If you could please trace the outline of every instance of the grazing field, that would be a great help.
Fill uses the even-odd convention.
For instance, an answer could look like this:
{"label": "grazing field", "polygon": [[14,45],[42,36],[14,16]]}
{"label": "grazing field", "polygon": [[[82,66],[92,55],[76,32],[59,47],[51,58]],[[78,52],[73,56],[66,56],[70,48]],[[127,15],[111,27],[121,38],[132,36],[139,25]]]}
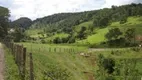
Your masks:
{"label": "grazing field", "polygon": [[[19,43],[17,44],[22,44],[27,48],[26,67],[26,74],[29,74],[29,61],[29,53],[32,53],[33,57],[34,75],[35,80],[46,80],[50,79],[48,75],[46,74],[55,74],[51,76],[56,76],[60,74],[66,75],[70,77],[69,78],[64,80],[97,80],[107,78],[111,77],[110,76],[115,80],[124,80],[125,76],[128,80],[133,80],[135,76],[136,77],[138,78],[135,80],[140,80],[140,78],[142,74],[142,49],[140,48],[133,47],[131,48],[114,48],[94,49],[88,49],[87,47],[83,47],[67,45],[57,45],[51,44],[53,45],[46,44],[26,43]],[[16,65],[12,65],[10,68],[10,64],[14,64],[13,58],[10,52],[10,51],[11,50],[5,49],[6,57],[6,69],[7,67],[6,76],[7,74],[6,78],[12,80],[20,78],[20,77],[14,78],[17,76],[18,76],[17,66]],[[103,65],[99,65],[102,64],[102,63],[99,62],[103,61],[109,61],[113,60],[114,64],[115,63],[113,68],[114,68],[113,74],[111,74],[111,75],[107,73],[107,70],[105,70],[104,62],[103,63]],[[29,79],[29,75],[26,75],[26,79]],[[107,66],[111,63],[109,62],[105,62],[105,63],[109,64],[105,66]],[[127,74],[123,74],[126,72],[127,72]],[[107,75],[102,75],[102,74],[106,74]]]}
{"label": "grazing field", "polygon": [[[84,47],[70,46],[60,46],[41,44],[25,43],[20,43],[22,44],[26,47],[27,47],[28,54],[29,52],[33,53],[34,68],[35,80],[42,80],[46,77],[45,76],[44,72],[48,71],[51,67],[51,66],[55,66],[54,65],[60,68],[67,69],[67,71],[71,73],[71,80],[87,80],[88,76],[85,75],[84,72],[91,72],[91,73],[93,72],[93,68],[86,59],[79,55],[79,53],[83,51],[83,52],[87,50],[88,49]],[[71,49],[74,49],[74,51],[69,50]],[[57,48],[56,52],[55,50],[54,52],[55,48]],[[61,48],[60,52],[58,49],[60,49]],[[49,52],[49,48],[51,49]]]}
{"label": "grazing field", "polygon": [[[121,70],[124,66],[128,66],[129,65],[120,64],[120,61],[126,60],[128,64],[134,65],[133,64],[131,60],[136,60],[136,65],[135,69],[139,72],[138,76],[142,75],[142,69],[141,71],[142,65],[142,49],[132,48],[123,48],[117,49],[119,48],[109,49],[91,50],[86,47],[69,46],[61,45],[52,45],[44,44],[26,43],[19,43],[22,44],[27,48],[28,53],[33,53],[34,69],[35,80],[42,80],[46,78],[45,72],[48,71],[50,71],[52,69],[51,67],[57,66],[58,68],[65,69],[71,74],[70,77],[71,80],[94,80],[95,78],[97,79],[99,76],[98,70],[100,66],[98,65],[99,57],[100,54],[104,56],[104,58],[108,59],[111,58],[114,60],[116,65],[114,66],[118,67],[118,65],[119,65],[123,66],[119,68],[121,72],[122,73],[124,73],[124,71],[121,71]],[[120,74],[120,75],[113,74],[111,75],[117,79],[118,80],[120,80],[125,76]],[[139,76],[137,80],[141,79],[140,78]],[[98,77],[96,77],[97,75]]]}

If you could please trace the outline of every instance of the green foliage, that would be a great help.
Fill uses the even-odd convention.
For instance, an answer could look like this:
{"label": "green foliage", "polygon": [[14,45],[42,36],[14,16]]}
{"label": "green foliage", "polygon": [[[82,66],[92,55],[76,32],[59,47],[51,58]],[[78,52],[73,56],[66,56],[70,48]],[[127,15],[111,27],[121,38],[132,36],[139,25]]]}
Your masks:
{"label": "green foliage", "polygon": [[135,29],[133,28],[129,29],[128,28],[126,32],[125,33],[125,37],[126,39],[130,44],[133,40],[134,42],[135,36]]}
{"label": "green foliage", "polygon": [[127,17],[125,16],[121,18],[123,19],[120,20],[120,24],[123,24],[127,22]]}
{"label": "green foliage", "polygon": [[69,38],[68,43],[75,43],[75,37],[71,36],[67,37]]}
{"label": "green foliage", "polygon": [[45,78],[44,76],[44,80],[70,80],[71,78],[71,73],[69,72],[65,69],[60,68],[59,66],[51,65],[48,67],[48,70],[44,72]]}
{"label": "green foliage", "polygon": [[[102,72],[103,72],[107,71],[108,74],[112,74],[114,71],[115,61],[114,60],[110,58],[106,58],[101,54],[99,55],[98,56],[98,60],[99,60],[97,65],[99,66],[99,71],[102,70]],[[102,74],[104,73],[101,73],[101,75]]]}
{"label": "green foliage", "polygon": [[77,37],[78,38],[81,40],[81,39],[85,39],[86,37],[86,32],[85,34],[86,29],[87,28],[83,26],[82,28],[81,26],[81,29],[78,34]]}
{"label": "green foliage", "polygon": [[104,69],[108,72],[106,73],[112,74],[114,71],[115,61],[113,59],[109,58],[105,59],[104,58],[103,65]]}
{"label": "green foliage", "polygon": [[10,27],[12,27],[13,28],[17,26],[18,27],[26,29],[30,27],[32,23],[32,20],[28,18],[24,17],[20,18],[19,19],[14,21],[10,23]]}
{"label": "green foliage", "polygon": [[24,35],[21,29],[19,28],[15,28],[15,30],[13,34],[14,38],[15,43],[16,42],[20,42],[20,39],[21,41],[24,37]]}
{"label": "green foliage", "polygon": [[95,25],[93,26],[97,26],[101,28],[102,28],[106,26],[108,26],[109,22],[109,18],[108,17],[105,17],[101,18],[97,18],[95,19],[93,24]]}
{"label": "green foliage", "polygon": [[[142,63],[141,62],[142,60],[139,53],[141,53],[141,51],[137,52],[133,52],[133,50],[127,49],[126,48],[122,50],[117,50],[110,53],[111,50],[110,51],[104,50],[106,51],[100,51],[96,52],[100,54],[98,54],[96,72],[95,79],[98,80],[135,80],[133,79],[140,80],[141,78],[141,76],[140,76],[142,73],[140,69],[142,69],[139,67],[142,67]],[[113,73],[109,74],[108,71],[109,73],[108,69],[113,70]],[[111,49],[113,50],[114,50],[116,49]],[[97,55],[96,53],[95,55]],[[139,54],[136,54],[137,53]]]}
{"label": "green foliage", "polygon": [[45,44],[43,43],[46,43],[46,41],[42,39],[41,42],[41,43]]}
{"label": "green foliage", "polygon": [[53,43],[58,44],[62,42],[60,38],[58,37],[56,37],[53,41]]}
{"label": "green foliage", "polygon": [[7,8],[3,7],[0,6],[0,38],[4,38],[7,34],[7,32],[8,34],[7,29],[9,25],[8,24],[9,10]]}
{"label": "green foliage", "polygon": [[[106,42],[107,38],[103,35],[107,35],[106,34],[110,28],[118,28],[122,31],[120,32],[126,32],[123,30],[126,30],[128,28],[137,28],[136,34],[142,34],[141,29],[142,31],[142,27],[138,27],[142,25],[142,24],[140,20],[141,7],[142,5],[140,4],[128,4],[130,5],[116,6],[112,6],[112,8],[106,8],[99,10],[91,11],[76,13],[66,13],[56,14],[42,18],[35,20],[30,28],[29,32],[27,33],[31,34],[29,36],[33,38],[34,37],[35,39],[40,41],[39,38],[44,38],[47,43],[52,43],[55,38],[58,37],[61,39],[61,43],[68,43],[69,41],[70,40],[65,37],[64,38],[56,35],[60,34],[65,34],[69,35],[72,34],[72,37],[75,37],[75,41],[77,45],[98,45],[103,42]],[[38,31],[39,31],[43,32],[44,36],[44,37],[41,34],[33,33],[36,27],[37,30],[34,32]],[[87,28],[86,29],[84,32],[82,31],[81,30],[83,26]],[[117,38],[125,38],[122,36],[124,35],[120,36]],[[136,11],[137,9],[139,11]],[[121,41],[123,39],[119,40]],[[117,39],[116,42],[118,41]],[[135,8],[136,10],[134,10]]]}
{"label": "green foliage", "polygon": [[113,28],[115,29],[110,29],[109,31],[105,36],[108,40],[117,39],[121,34],[122,36],[122,33],[119,28]]}
{"label": "green foliage", "polygon": [[[87,80],[86,75],[85,77],[82,71],[93,71],[93,66],[88,65],[88,61],[81,56],[80,56],[77,54],[74,53],[79,53],[81,51],[87,50],[87,48],[86,47],[82,47],[67,45],[50,44],[52,45],[47,44],[43,44],[27,43],[20,43],[23,44],[27,49],[27,53],[33,52],[33,60],[34,72],[35,80],[52,80],[48,75],[49,74],[56,77],[57,79],[62,80],[64,78],[66,78],[66,80]],[[26,66],[29,67],[29,59],[27,59]],[[68,50],[74,49],[74,52]],[[30,78],[26,78],[26,80],[27,80]],[[56,52],[55,50],[56,48]],[[29,70],[28,68],[27,70]]]}
{"label": "green foliage", "polygon": [[[127,22],[127,18],[131,16],[139,16],[137,15],[141,16],[142,14],[141,15],[141,10],[142,4],[128,4],[130,5],[116,6],[112,6],[112,8],[108,9],[109,8],[105,8],[100,10],[96,10],[84,12],[76,13],[64,13],[56,14],[49,16],[47,16],[43,18],[38,19],[34,21],[33,20],[32,28],[46,28],[46,33],[63,32],[70,34],[71,33],[75,31],[74,26],[81,25],[79,24],[90,21],[94,22],[90,25],[93,25],[93,27],[98,27],[102,28],[106,27],[113,22],[118,21],[122,24],[126,23]],[[81,26],[85,26],[87,25],[83,25]]]}
{"label": "green foliage", "polygon": [[5,48],[5,80],[18,80],[22,79],[18,76],[20,76],[19,73],[17,65],[15,63],[14,58],[12,54],[9,50]]}

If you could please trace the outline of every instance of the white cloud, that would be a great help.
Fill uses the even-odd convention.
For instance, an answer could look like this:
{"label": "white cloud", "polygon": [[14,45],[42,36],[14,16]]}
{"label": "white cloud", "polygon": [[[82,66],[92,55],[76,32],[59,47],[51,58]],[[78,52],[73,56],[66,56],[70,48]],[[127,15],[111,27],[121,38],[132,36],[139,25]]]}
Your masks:
{"label": "white cloud", "polygon": [[117,5],[117,6],[126,4],[137,3],[142,3],[142,0],[105,0],[105,5],[102,6],[105,7],[111,7],[113,5]]}
{"label": "white cloud", "polygon": [[[12,18],[16,19],[20,17],[24,17],[22,16],[28,17],[32,19],[36,19],[36,18],[45,16],[50,15],[55,13],[68,12],[77,12],[75,11],[79,12],[77,11],[92,10],[97,9],[102,5],[98,5],[103,3],[103,1],[97,0],[14,0],[11,7],[10,7]],[[17,6],[19,7],[16,7]]]}
{"label": "white cloud", "polygon": [[102,8],[107,7],[111,7],[113,5],[119,5],[126,4],[134,2],[142,2],[142,0],[1,0],[0,3],[0,5],[7,7],[11,10],[11,18],[13,19],[17,19],[21,17],[28,17],[32,19],[34,19],[42,17],[53,14],[57,13],[66,12],[76,12],[89,10],[93,10]]}

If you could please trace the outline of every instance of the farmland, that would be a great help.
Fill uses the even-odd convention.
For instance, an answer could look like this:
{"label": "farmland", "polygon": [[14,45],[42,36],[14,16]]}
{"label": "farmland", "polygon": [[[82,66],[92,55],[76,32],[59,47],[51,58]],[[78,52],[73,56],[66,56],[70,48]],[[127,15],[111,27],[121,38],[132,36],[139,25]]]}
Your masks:
{"label": "farmland", "polygon": [[[91,50],[86,47],[71,46],[59,45],[51,45],[45,44],[27,43],[17,43],[19,44],[23,44],[26,48],[27,46],[27,56],[31,53],[33,54],[34,72],[35,80],[41,80],[46,79],[46,75],[44,73],[53,69],[52,67],[53,67],[57,66],[58,68],[65,69],[70,73],[70,80],[88,80],[97,79],[99,75],[98,74],[97,70],[98,70],[100,66],[98,64],[99,56],[100,54],[104,56],[106,58],[110,58],[115,59],[115,63],[118,64],[119,60],[137,60],[135,69],[138,70],[139,75],[141,75],[142,73],[141,69],[142,67],[141,59],[142,55],[142,51],[141,49],[135,50],[135,48],[123,48],[117,49],[119,48],[111,49],[97,50],[93,49]],[[123,77],[125,75],[120,74],[120,75],[113,74],[114,77],[118,76],[117,77],[116,79],[121,80]],[[29,59],[27,59],[27,62],[26,65],[28,71],[29,62]],[[122,68],[120,68],[120,70],[124,68],[122,67],[125,66],[127,65],[122,65],[121,64]],[[129,76],[131,77],[133,77],[132,75],[130,76],[130,74],[128,71]],[[121,73],[124,73],[126,71],[121,71]],[[137,80],[141,80],[139,76]],[[27,80],[28,78],[28,76],[30,75],[26,75]],[[128,62],[128,63],[132,64],[129,62]],[[106,75],[105,77],[107,77]],[[121,76],[122,78],[120,78]],[[117,68],[117,65],[116,66]]]}
{"label": "farmland", "polygon": [[142,3],[137,4],[133,3],[129,4],[120,6],[111,6],[111,8],[105,8],[97,10],[86,11],[82,12],[58,13],[51,15],[43,16],[42,18],[38,18],[34,20],[26,17],[22,17],[16,20],[12,21],[9,20],[9,16],[10,12],[7,8],[0,7],[0,11],[2,18],[0,18],[0,45],[2,42],[2,47],[0,47],[0,55],[5,55],[2,61],[6,64],[0,64],[0,66],[5,66],[5,68],[0,69],[5,71],[5,73],[2,73],[2,77],[4,76],[5,80],[140,80],[142,77]]}

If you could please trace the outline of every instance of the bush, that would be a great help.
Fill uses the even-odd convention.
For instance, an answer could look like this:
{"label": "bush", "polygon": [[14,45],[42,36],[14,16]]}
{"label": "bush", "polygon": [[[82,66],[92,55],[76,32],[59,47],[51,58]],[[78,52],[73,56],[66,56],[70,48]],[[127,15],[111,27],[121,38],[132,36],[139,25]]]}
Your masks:
{"label": "bush", "polygon": [[44,72],[44,76],[45,74],[44,80],[70,80],[71,74],[70,72],[69,72],[65,69],[60,68],[59,66],[54,66],[56,65],[52,66],[54,65],[48,67],[50,68],[48,70]]}
{"label": "bush", "polygon": [[47,42],[43,39],[42,38],[41,43],[45,44]]}
{"label": "bush", "polygon": [[112,74],[114,70],[115,62],[113,59],[109,58],[105,59],[104,58],[103,65],[104,69],[107,70],[107,73]]}
{"label": "bush", "polygon": [[107,76],[105,80],[117,80],[113,77],[111,76],[108,76],[108,78]]}
{"label": "bush", "polygon": [[130,49],[134,51],[136,52],[139,52],[140,50],[140,48],[136,47]]}
{"label": "bush", "polygon": [[53,43],[57,44],[62,43],[61,39],[58,37],[56,37],[53,41]]}
{"label": "bush", "polygon": [[73,37],[71,37],[68,42],[69,43],[75,43],[75,38]]}

